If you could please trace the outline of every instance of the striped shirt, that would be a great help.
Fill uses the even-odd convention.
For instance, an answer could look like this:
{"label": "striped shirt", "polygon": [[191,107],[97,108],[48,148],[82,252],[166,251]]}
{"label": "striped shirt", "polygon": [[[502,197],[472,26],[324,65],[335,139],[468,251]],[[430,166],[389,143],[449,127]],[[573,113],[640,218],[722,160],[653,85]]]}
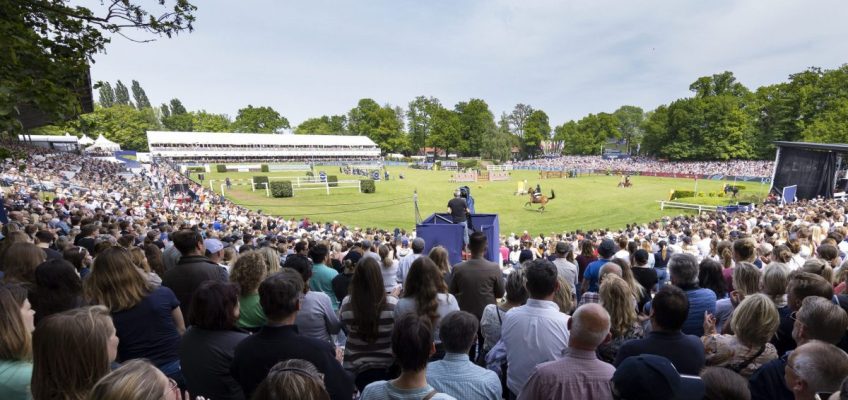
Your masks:
{"label": "striped shirt", "polygon": [[350,296],[346,296],[341,303],[340,312],[340,317],[348,333],[344,353],[343,368],[358,373],[370,369],[389,367],[393,361],[391,346],[391,336],[395,320],[394,312],[398,299],[392,296],[387,296],[385,306],[380,312],[378,324],[378,339],[373,343],[369,343],[364,340],[359,331],[350,300]]}
{"label": "striped shirt", "polygon": [[427,367],[427,382],[436,390],[459,399],[500,400],[502,396],[502,388],[499,378],[495,372],[478,366],[471,362],[467,353],[446,353],[443,359],[429,363]]}

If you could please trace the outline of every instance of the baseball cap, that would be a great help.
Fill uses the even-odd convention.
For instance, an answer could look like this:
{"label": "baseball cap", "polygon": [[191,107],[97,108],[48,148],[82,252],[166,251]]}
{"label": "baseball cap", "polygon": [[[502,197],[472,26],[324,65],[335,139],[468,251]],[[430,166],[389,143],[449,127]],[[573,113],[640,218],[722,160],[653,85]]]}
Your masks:
{"label": "baseball cap", "polygon": [[213,254],[223,250],[224,244],[218,239],[211,238],[204,240],[204,245],[207,251],[211,254]]}
{"label": "baseball cap", "polygon": [[660,356],[648,354],[643,354],[626,358],[619,366],[613,375],[612,381],[614,391],[618,394],[618,398],[629,400],[656,399],[680,400],[703,399],[705,388],[703,383],[698,377],[682,377],[668,359]]}

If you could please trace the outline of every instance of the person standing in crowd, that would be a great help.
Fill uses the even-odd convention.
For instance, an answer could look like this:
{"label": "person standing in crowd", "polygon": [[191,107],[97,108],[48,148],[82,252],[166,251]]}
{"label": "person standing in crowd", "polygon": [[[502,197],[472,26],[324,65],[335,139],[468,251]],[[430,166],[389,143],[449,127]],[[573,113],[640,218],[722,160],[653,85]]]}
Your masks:
{"label": "person standing in crowd", "polygon": [[387,293],[391,293],[397,285],[396,277],[398,272],[399,261],[393,259],[389,246],[385,245],[380,245],[378,249],[378,253],[380,260],[382,275],[384,282],[384,289]]}
{"label": "person standing in crowd", "polygon": [[[664,399],[687,400],[703,400],[705,391],[704,383],[696,378],[681,376],[669,360],[657,355],[647,354],[626,358],[615,371],[610,382],[611,386],[612,396],[603,398],[626,399]],[[731,399],[735,400],[746,400],[744,399]]]}
{"label": "person standing in crowd", "polygon": [[832,344],[816,341],[811,341],[797,348],[789,355],[785,370],[785,378],[787,386],[792,392],[795,400],[811,400],[820,398],[819,393],[829,394],[839,390],[848,373],[848,354]]}
{"label": "person standing in crowd", "polygon": [[716,329],[718,333],[722,333],[726,325],[729,321],[734,309],[745,297],[759,292],[762,284],[762,273],[754,264],[747,262],[739,262],[733,270],[732,278],[734,288],[729,297],[717,300],[715,317],[716,321]]}
{"label": "person standing in crowd", "polygon": [[238,302],[238,288],[235,284],[212,281],[202,283],[195,293],[192,303],[192,308],[188,317],[189,327],[182,339],[179,350],[181,369],[185,378],[188,391],[196,396],[203,396],[210,399],[231,400],[244,400],[244,395],[240,386],[232,377],[229,370],[236,345],[249,336],[246,332],[236,329],[239,311]]}
{"label": "person standing in crowd", "polygon": [[420,257],[414,261],[405,284],[402,297],[395,308],[395,320],[407,313],[413,313],[430,318],[433,328],[434,341],[437,350],[433,357],[438,359],[444,354],[439,333],[440,319],[452,311],[459,311],[459,306],[455,297],[450,294],[440,272],[433,261],[428,257]]}
{"label": "person standing in crowd", "polygon": [[33,301],[32,307],[36,312],[36,324],[48,316],[71,309],[86,306],[82,291],[82,282],[71,264],[63,259],[53,259],[44,262],[35,269],[35,289],[31,296]]}
{"label": "person standing in crowd", "polygon": [[205,254],[209,261],[216,264],[225,269],[225,270],[229,275],[229,266],[222,263],[223,258],[224,254],[224,244],[219,239],[213,238],[209,238],[204,240]]}
{"label": "person standing in crowd", "polygon": [[610,329],[610,317],[604,308],[596,304],[587,304],[577,309],[567,323],[570,334],[568,338],[568,345],[560,359],[538,364],[518,397],[519,400],[546,399],[606,399],[613,398],[609,383],[615,371],[613,366],[598,359],[595,352],[600,345],[611,340]]}
{"label": "person standing in crowd", "polygon": [[320,373],[314,365],[308,361],[297,359],[293,359],[279,362],[270,370],[268,375],[257,388],[252,400],[330,400],[330,396],[325,387]]}
{"label": "person standing in crowd", "polygon": [[598,259],[594,253],[594,245],[592,241],[593,240],[585,239],[580,242],[580,254],[576,258],[578,266],[578,280],[581,285],[585,271],[589,264]]}
{"label": "person standing in crowd", "polygon": [[446,284],[450,287],[452,280],[452,270],[450,265],[449,254],[447,250],[442,246],[436,246],[432,248],[427,256],[436,264],[440,271],[444,279]]}
{"label": "person standing in crowd", "polygon": [[[471,259],[456,265],[453,270],[449,290],[457,299],[460,310],[467,311],[476,317],[478,321],[482,318],[483,310],[487,305],[496,303],[505,293],[501,269],[498,265],[484,258],[488,247],[486,235],[481,232],[475,232],[469,238],[469,249],[471,253]],[[471,355],[473,359],[482,349],[484,340],[482,333],[477,332],[477,345],[471,348]]]}
{"label": "person standing in crowd", "polygon": [[[309,257],[312,261],[311,272],[311,276],[308,280],[308,285],[311,290],[323,292],[330,300],[333,311],[338,311],[339,305],[339,301],[335,296],[332,285],[332,281],[339,272],[325,264],[329,259],[329,249],[325,244],[319,243],[309,249]],[[303,265],[301,262],[297,265]]]}
{"label": "person standing in crowd", "polygon": [[672,252],[666,241],[662,240],[657,243],[659,250],[654,255],[655,262],[654,267],[656,271],[658,280],[658,290],[668,282],[669,278],[667,266],[671,256]]}
{"label": "person standing in crowd", "polygon": [[644,301],[650,300],[650,294],[657,285],[659,280],[655,270],[651,267],[648,264],[650,253],[643,249],[638,249],[632,254],[633,264],[631,270],[635,280],[644,288]]}
{"label": "person standing in crowd", "polygon": [[767,296],[758,293],[745,298],[736,309],[730,322],[730,327],[734,334],[717,334],[714,316],[707,315],[704,324],[704,335],[702,339],[704,346],[707,365],[727,367],[748,378],[761,366],[769,361],[776,359],[778,355],[776,349],[769,341],[777,329],[779,321],[779,316],[771,301]]}
{"label": "person standing in crowd", "polygon": [[295,325],[296,316],[301,306],[303,295],[304,282],[300,274],[293,270],[285,269],[266,278],[259,287],[260,303],[267,317],[267,323],[259,332],[241,341],[236,347],[230,371],[234,379],[241,385],[245,398],[252,398],[253,393],[274,365],[281,361],[292,359],[302,359],[313,363],[324,376],[324,382],[332,400],[346,400],[352,397],[354,388],[353,383],[336,358],[336,352],[334,346],[328,342],[300,335]]}
{"label": "person standing in crowd", "polygon": [[304,295],[301,299],[300,306],[295,322],[299,333],[304,336],[310,337],[332,343],[332,335],[338,334],[341,329],[342,325],[332,307],[332,300],[326,293],[312,290],[309,283],[313,281],[313,266],[305,259],[301,257],[294,257],[285,264],[286,269],[292,269],[300,273],[304,283]]}
{"label": "person standing in crowd", "polygon": [[578,267],[574,264],[573,251],[572,246],[568,243],[560,241],[556,243],[555,250],[555,259],[552,261],[557,269],[558,275],[565,279],[568,282],[572,289],[572,295],[576,297],[576,291],[579,286],[578,277]]}
{"label": "person standing in crowd", "polygon": [[162,284],[172,290],[179,301],[182,314],[187,315],[190,309],[191,299],[196,289],[204,282],[208,280],[223,282],[227,281],[226,271],[218,265],[205,257],[205,248],[202,236],[194,230],[185,229],[173,233],[174,246],[179,250],[181,256],[176,266],[172,269],[166,271]]}
{"label": "person standing in crowd", "polygon": [[652,302],[650,320],[652,329],[644,339],[638,339],[624,342],[619,349],[613,364],[617,367],[626,358],[643,354],[654,354],[670,360],[677,370],[682,374],[697,375],[705,365],[704,347],[698,336],[684,334],[681,329],[688,316],[689,310],[689,302],[684,291],[674,285],[667,285],[658,291]]}
{"label": "person standing in crowd", "polygon": [[602,282],[599,293],[602,307],[609,313],[611,324],[611,340],[600,345],[597,351],[599,359],[605,362],[612,363],[616,358],[618,350],[622,344],[635,339],[640,339],[645,335],[634,307],[632,294],[630,288],[624,280],[615,275],[607,275]]}
{"label": "person standing in crowd", "polygon": [[239,315],[237,323],[238,327],[253,332],[257,331],[266,323],[266,317],[260,305],[258,290],[260,283],[269,275],[269,269],[266,258],[255,251],[248,251],[240,256],[233,267],[230,276],[230,281],[236,284],[239,290]]}
{"label": "person standing in crowd", "polygon": [[26,400],[30,398],[30,385],[33,367],[32,362],[32,340],[31,336],[34,329],[34,313],[27,299],[27,290],[21,285],[5,285],[0,287],[0,398],[11,400]]}
{"label": "person standing in crowd", "polygon": [[708,289],[698,287],[698,263],[696,258],[690,254],[681,254],[673,254],[668,263],[671,284],[685,291],[689,304],[689,311],[688,316],[682,328],[682,332],[688,335],[703,336],[703,324],[705,313],[714,314],[715,310],[716,296],[714,292]]}
{"label": "person standing in crowd", "polygon": [[383,380],[374,382],[365,387],[359,400],[418,400],[422,399],[433,400],[455,400],[452,396],[439,392],[427,383],[426,376],[428,359],[435,353],[434,334],[431,319],[426,316],[421,316],[411,313],[407,313],[397,319],[391,337],[391,343],[392,351],[401,369],[401,373],[399,377],[393,380]]}
{"label": "person standing in crowd", "polygon": [[[812,341],[820,341],[836,345],[842,340],[848,327],[848,314],[839,306],[824,298],[816,296],[810,296],[803,299],[800,309],[796,312],[793,321],[792,337],[799,347]],[[784,371],[787,364],[788,354],[785,354],[779,358],[768,362],[758,369],[750,378],[750,387],[753,400],[791,400],[795,397],[786,384]]]}
{"label": "person standing in crowd", "polygon": [[461,197],[461,193],[458,188],[454,193],[454,197],[446,204],[451,217],[452,223],[463,227],[463,242],[466,247],[469,243],[469,238],[468,215],[469,212],[467,203],[465,198]]}
{"label": "person standing in crowd", "polygon": [[480,324],[480,329],[485,339],[484,343],[483,354],[488,353],[495,345],[500,340],[502,327],[502,322],[507,312],[514,308],[522,306],[526,303],[528,296],[525,286],[525,275],[524,270],[515,270],[507,278],[505,288],[506,294],[503,304],[490,304],[485,307]]}
{"label": "person standing in crowd", "polygon": [[776,348],[779,355],[782,355],[796,347],[796,343],[793,339],[792,332],[794,328],[794,320],[793,316],[800,308],[805,298],[815,296],[824,298],[830,301],[833,299],[833,286],[822,277],[811,273],[806,272],[796,271],[791,274],[789,282],[787,286],[787,301],[788,309],[791,313],[780,317],[780,321],[778,329],[771,342]]}
{"label": "person standing in crowd", "polygon": [[498,377],[494,372],[478,366],[470,361],[468,354],[476,342],[479,323],[475,316],[465,311],[457,311],[449,314],[442,320],[441,335],[446,353],[442,360],[429,363],[427,367],[427,380],[437,392],[445,393],[459,399],[477,399],[500,400],[502,395],[501,385]]}
{"label": "person standing in crowd", "polygon": [[424,238],[414,238],[411,245],[412,253],[400,259],[398,267],[397,278],[397,283],[404,284],[412,264],[417,258],[421,257],[426,245]]}
{"label": "person standing in crowd", "polygon": [[535,366],[541,363],[554,360],[561,356],[568,345],[569,335],[568,324],[569,316],[561,313],[553,299],[558,286],[556,269],[552,263],[542,258],[527,263],[524,268],[526,281],[525,286],[530,296],[525,305],[513,309],[504,316],[501,339],[506,347],[508,364],[507,384],[513,398],[521,393]]}
{"label": "person standing in crowd", "polygon": [[611,261],[616,251],[614,241],[610,239],[603,239],[598,248],[599,259],[594,261],[587,265],[584,275],[581,289],[581,293],[590,292],[598,292],[600,278],[599,273],[602,266]]}

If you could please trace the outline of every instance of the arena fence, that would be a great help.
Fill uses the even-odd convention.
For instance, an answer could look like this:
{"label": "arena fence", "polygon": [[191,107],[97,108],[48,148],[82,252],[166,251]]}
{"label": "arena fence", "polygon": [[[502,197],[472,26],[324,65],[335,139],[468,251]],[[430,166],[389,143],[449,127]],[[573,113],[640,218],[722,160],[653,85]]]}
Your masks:
{"label": "arena fence", "polygon": [[356,188],[361,194],[360,180],[339,180],[335,182],[332,182],[333,186],[331,186],[331,182],[327,181],[311,182],[302,182],[296,187],[293,182],[292,188],[293,192],[305,190],[325,190],[327,195],[331,195],[331,190],[337,189]]}

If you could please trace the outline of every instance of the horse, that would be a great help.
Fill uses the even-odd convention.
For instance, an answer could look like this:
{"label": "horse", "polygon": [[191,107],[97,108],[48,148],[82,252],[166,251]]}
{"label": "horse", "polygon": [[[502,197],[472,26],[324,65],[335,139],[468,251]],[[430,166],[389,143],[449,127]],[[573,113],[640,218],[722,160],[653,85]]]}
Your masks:
{"label": "horse", "polygon": [[627,188],[632,187],[632,182],[628,181],[623,181],[625,182],[619,182],[618,187],[621,188]]}
{"label": "horse", "polygon": [[528,207],[532,204],[541,204],[540,208],[538,209],[539,213],[544,211],[547,203],[551,200],[555,199],[555,195],[553,190],[551,190],[551,196],[547,197],[544,195],[534,196],[531,192],[530,197],[530,201],[525,203],[524,207]]}
{"label": "horse", "polygon": [[725,184],[724,188],[724,192],[726,196],[728,193],[732,193],[731,198],[736,198],[739,191],[739,187],[727,184]]}

